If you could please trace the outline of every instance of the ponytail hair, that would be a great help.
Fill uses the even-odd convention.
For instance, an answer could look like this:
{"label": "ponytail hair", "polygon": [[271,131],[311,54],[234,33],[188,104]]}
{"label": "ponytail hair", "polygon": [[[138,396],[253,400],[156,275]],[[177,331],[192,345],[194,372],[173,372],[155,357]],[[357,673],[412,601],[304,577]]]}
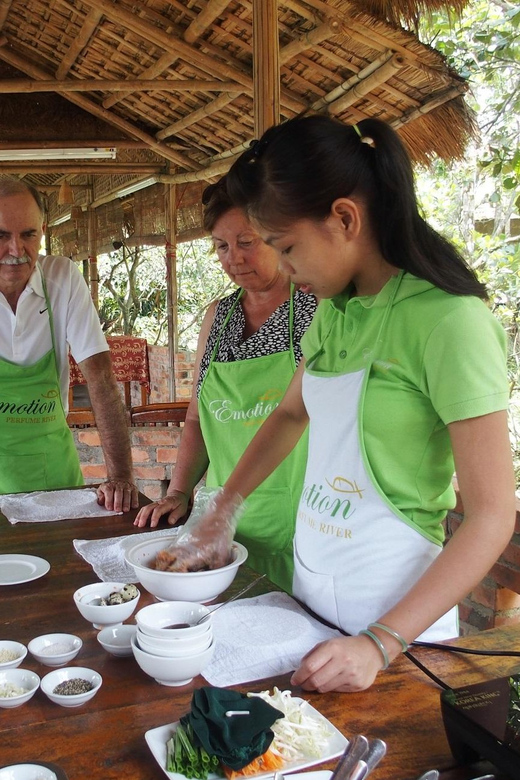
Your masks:
{"label": "ponytail hair", "polygon": [[236,160],[226,177],[227,190],[234,205],[245,210],[261,224],[271,228],[281,228],[301,219],[320,221],[327,219],[334,200],[343,197],[358,197],[365,204],[371,230],[386,261],[454,295],[471,295],[487,299],[486,289],[455,247],[428,224],[420,215],[416,198],[411,161],[397,133],[387,123],[374,119],[366,119],[352,127],[325,115],[313,115],[290,120],[269,130]]}

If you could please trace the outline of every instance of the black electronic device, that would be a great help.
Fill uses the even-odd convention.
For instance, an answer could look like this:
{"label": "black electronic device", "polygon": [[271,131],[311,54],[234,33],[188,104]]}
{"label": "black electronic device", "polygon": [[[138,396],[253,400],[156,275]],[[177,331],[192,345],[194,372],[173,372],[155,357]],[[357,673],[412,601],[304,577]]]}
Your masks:
{"label": "black electronic device", "polygon": [[520,780],[520,673],[510,676],[453,689],[444,690],[441,694],[441,710],[448,741],[454,757],[462,763],[471,763],[483,759],[490,761],[514,780]]}

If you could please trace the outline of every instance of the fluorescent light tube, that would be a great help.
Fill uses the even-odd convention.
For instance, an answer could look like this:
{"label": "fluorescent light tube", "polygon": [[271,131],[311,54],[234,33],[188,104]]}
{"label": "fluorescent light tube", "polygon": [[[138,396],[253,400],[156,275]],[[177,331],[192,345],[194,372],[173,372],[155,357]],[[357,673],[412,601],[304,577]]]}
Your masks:
{"label": "fluorescent light tube", "polygon": [[24,149],[12,150],[0,149],[0,161],[10,161],[41,160],[45,159],[49,160],[100,159],[116,159],[116,149],[105,147],[93,147],[91,148],[79,148],[57,149],[46,148],[36,149]]}
{"label": "fluorescent light tube", "polygon": [[140,181],[134,182],[125,187],[120,188],[114,193],[115,197],[121,198],[134,193],[140,190],[152,185],[156,183],[157,181],[156,177],[150,177]]}
{"label": "fluorescent light tube", "polygon": [[49,227],[52,227],[57,226],[66,222],[71,219],[71,214],[70,212],[53,221],[49,222]]}

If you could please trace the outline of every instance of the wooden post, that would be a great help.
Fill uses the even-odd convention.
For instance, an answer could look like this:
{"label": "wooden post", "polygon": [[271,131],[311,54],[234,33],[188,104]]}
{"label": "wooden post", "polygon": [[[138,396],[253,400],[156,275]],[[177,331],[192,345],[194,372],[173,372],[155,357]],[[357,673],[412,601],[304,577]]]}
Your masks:
{"label": "wooden post", "polygon": [[280,79],[279,56],[278,21],[278,0],[261,0],[253,3],[253,71],[254,125],[255,137],[259,138],[266,129],[279,122],[280,110]]}
{"label": "wooden post", "polygon": [[167,298],[167,316],[170,371],[170,397],[171,401],[176,401],[175,370],[175,363],[178,350],[178,299],[176,253],[176,188],[175,184],[164,185],[165,197],[166,231],[165,241],[166,247],[165,251]]}
{"label": "wooden post", "polygon": [[88,213],[88,255],[90,284],[91,296],[95,307],[99,312],[99,294],[98,285],[99,281],[97,261],[97,226],[95,209],[89,208]]}

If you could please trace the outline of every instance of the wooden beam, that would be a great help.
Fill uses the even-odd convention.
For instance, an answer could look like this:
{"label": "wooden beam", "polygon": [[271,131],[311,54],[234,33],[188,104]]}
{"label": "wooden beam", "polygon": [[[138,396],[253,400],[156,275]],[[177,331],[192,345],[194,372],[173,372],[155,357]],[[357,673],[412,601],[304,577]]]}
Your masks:
{"label": "wooden beam", "polygon": [[27,149],[88,148],[93,147],[102,148],[106,147],[136,149],[145,149],[149,146],[143,142],[129,139],[109,140],[56,140],[34,141],[0,141],[0,150],[19,149]]}
{"label": "wooden beam", "polygon": [[279,122],[280,114],[280,77],[279,54],[278,25],[278,0],[264,0],[253,3],[253,37],[254,127],[255,137],[259,138],[268,128]]}
{"label": "wooden beam", "polygon": [[227,92],[198,109],[189,113],[184,117],[176,122],[171,124],[162,130],[156,133],[156,139],[162,140],[179,132],[183,129],[196,123],[205,117],[217,112],[233,101],[237,97],[236,93],[231,93]]}
{"label": "wooden beam", "polygon": [[[100,118],[116,127],[126,134],[146,142],[149,147],[159,155],[188,169],[196,169],[201,166],[186,157],[174,151],[165,144],[159,142],[154,138],[127,121],[117,116],[85,97],[74,93],[63,93],[66,99],[82,108],[91,114]],[[24,57],[5,47],[0,47],[0,58],[36,80],[47,80],[49,75],[46,71],[31,63]]]}
{"label": "wooden beam", "polygon": [[443,104],[463,95],[467,88],[464,84],[457,87],[453,87],[440,93],[433,95],[430,99],[425,101],[419,108],[412,108],[402,114],[404,115],[389,122],[392,127],[396,129],[417,119],[433,110]]}
{"label": "wooden beam", "polygon": [[97,9],[114,22],[123,26],[144,39],[177,56],[184,59],[187,63],[192,63],[214,77],[219,77],[233,80],[251,89],[252,85],[252,79],[248,74],[234,67],[216,59],[192,47],[179,37],[165,31],[110,0],[84,0],[85,4]]}
{"label": "wooden beam", "polygon": [[85,18],[81,29],[78,35],[74,37],[68,50],[62,59],[56,73],[56,79],[63,80],[81,52],[87,45],[102,17],[102,13],[95,9],[90,9]]}
{"label": "wooden beam", "polygon": [[339,114],[354,103],[360,98],[370,93],[373,89],[387,81],[389,78],[408,64],[406,60],[399,54],[394,54],[392,57],[369,75],[362,79],[342,96],[330,103],[328,107],[330,113],[334,115]]}
{"label": "wooden beam", "polygon": [[51,80],[37,81],[26,79],[0,80],[0,93],[31,93],[52,92],[56,93],[106,91],[119,92],[150,91],[185,92],[205,91],[210,92],[232,92],[236,94],[244,92],[244,87],[234,82],[208,81],[197,79],[132,79],[124,80],[72,79],[64,81]]}
{"label": "wooden beam", "polygon": [[337,19],[329,18],[324,22],[297,39],[292,41],[280,50],[280,65],[285,64],[302,52],[317,45],[326,40],[342,32],[340,23]]}
{"label": "wooden beam", "polygon": [[0,31],[4,24],[12,4],[12,0],[0,0]]}
{"label": "wooden beam", "polygon": [[230,4],[231,0],[207,0],[206,5],[192,21],[184,33],[184,40],[188,43],[193,44],[194,42]]}
{"label": "wooden beam", "polygon": [[314,111],[318,111],[348,93],[351,88],[362,81],[376,71],[383,65],[393,58],[393,51],[387,51],[371,62],[364,68],[355,73],[348,79],[343,82],[321,98],[314,102],[310,108]]}
{"label": "wooden beam", "polygon": [[90,162],[86,161],[77,162],[54,160],[26,160],[24,161],[0,161],[0,172],[5,173],[59,173],[71,175],[91,174],[118,175],[158,175],[164,171],[164,166],[160,164],[140,163],[111,163],[107,161]]}
{"label": "wooden beam", "polygon": [[[143,71],[137,80],[153,79],[163,74],[167,70],[177,61],[178,57],[170,52],[166,52],[151,66]],[[131,91],[120,94],[115,94],[105,99],[102,104],[104,108],[109,108],[132,93]]]}
{"label": "wooden beam", "polygon": [[166,275],[168,339],[170,370],[170,400],[176,401],[175,376],[175,356],[178,351],[178,297],[176,251],[177,240],[176,235],[176,223],[177,207],[176,188],[175,183],[165,186],[165,205],[166,227],[165,240],[166,248]]}

